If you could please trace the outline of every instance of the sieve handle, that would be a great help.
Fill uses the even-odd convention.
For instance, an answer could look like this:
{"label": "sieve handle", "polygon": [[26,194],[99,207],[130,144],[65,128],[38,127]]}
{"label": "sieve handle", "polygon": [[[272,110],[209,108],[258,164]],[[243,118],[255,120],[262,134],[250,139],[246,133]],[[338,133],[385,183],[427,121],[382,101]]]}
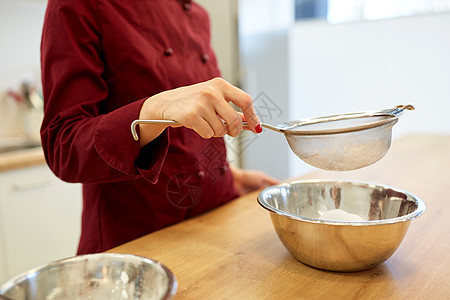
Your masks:
{"label": "sieve handle", "polygon": [[406,110],[415,110],[414,106],[410,104],[406,104],[408,105],[398,105],[396,106],[392,109],[388,109],[377,111],[374,112],[373,115],[383,115],[388,114],[392,115],[399,116]]}
{"label": "sieve handle", "polygon": [[[275,126],[262,122],[260,122],[260,125],[265,128],[281,133],[283,133],[283,130],[282,132],[281,128]],[[244,127],[244,128],[249,128],[247,123],[248,122],[244,121],[242,123]]]}
{"label": "sieve handle", "polygon": [[[179,125],[181,124],[176,121],[170,120],[136,120],[132,122],[131,127],[132,137],[133,135],[134,140],[138,141],[139,139],[138,132],[137,134],[136,126],[140,124],[154,124],[175,125]],[[278,128],[272,125],[260,122],[261,126],[274,131],[281,132],[282,134],[282,131]],[[247,122],[242,122],[243,126],[248,128]]]}
{"label": "sieve handle", "polygon": [[175,121],[171,120],[143,120],[137,119],[139,120],[134,120],[131,124],[131,129],[132,135],[135,141],[139,141],[139,137],[136,129],[137,125],[142,124],[157,124],[174,125],[178,125],[179,123]]}

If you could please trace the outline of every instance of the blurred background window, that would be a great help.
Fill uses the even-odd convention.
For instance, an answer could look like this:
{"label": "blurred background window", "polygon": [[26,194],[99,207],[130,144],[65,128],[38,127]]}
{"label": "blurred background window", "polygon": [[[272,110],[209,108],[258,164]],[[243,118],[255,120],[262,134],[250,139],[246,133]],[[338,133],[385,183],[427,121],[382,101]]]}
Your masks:
{"label": "blurred background window", "polygon": [[441,13],[450,11],[450,0],[295,0],[295,19],[298,21],[310,19],[326,19],[331,23],[340,23],[363,20],[374,20],[425,14],[436,13]]}

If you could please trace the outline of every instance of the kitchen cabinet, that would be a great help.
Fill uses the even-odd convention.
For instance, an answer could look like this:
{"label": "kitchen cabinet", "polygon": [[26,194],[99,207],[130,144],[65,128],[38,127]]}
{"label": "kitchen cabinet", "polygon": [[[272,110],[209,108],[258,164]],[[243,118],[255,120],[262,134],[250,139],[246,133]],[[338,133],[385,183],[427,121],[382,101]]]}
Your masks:
{"label": "kitchen cabinet", "polygon": [[14,276],[37,266],[62,258],[75,256],[81,227],[81,208],[82,204],[81,185],[62,182],[51,172],[45,164],[37,165],[0,172],[0,284]]}

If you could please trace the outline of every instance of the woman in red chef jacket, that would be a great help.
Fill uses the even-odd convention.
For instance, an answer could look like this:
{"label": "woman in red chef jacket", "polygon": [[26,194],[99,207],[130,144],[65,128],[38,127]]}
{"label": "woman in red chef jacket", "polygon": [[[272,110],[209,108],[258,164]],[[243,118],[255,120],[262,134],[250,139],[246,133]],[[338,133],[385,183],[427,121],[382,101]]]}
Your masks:
{"label": "woman in red chef jacket", "polygon": [[[210,45],[209,20],[206,12],[196,3],[186,0],[49,0],[43,30],[41,50],[42,79],[45,104],[45,115],[41,130],[42,142],[47,162],[55,174],[66,182],[83,182],[83,203],[82,226],[78,254],[101,252],[156,230],[202,213],[229,201],[247,191],[277,182],[261,172],[245,171],[228,165],[223,137],[226,133],[235,137],[242,129],[242,119],[246,120],[251,130],[258,134],[262,130],[249,96],[220,78],[215,56]],[[182,126],[139,125],[140,142],[133,141],[129,125],[137,118],[177,120]],[[236,112],[227,102],[232,102],[242,109],[243,114]]]}

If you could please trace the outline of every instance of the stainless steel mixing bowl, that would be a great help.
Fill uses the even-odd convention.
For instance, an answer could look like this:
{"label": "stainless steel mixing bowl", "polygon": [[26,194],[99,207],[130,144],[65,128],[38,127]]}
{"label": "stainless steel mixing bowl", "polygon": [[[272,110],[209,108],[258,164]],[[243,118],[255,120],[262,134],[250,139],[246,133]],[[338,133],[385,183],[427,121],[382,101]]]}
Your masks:
{"label": "stainless steel mixing bowl", "polygon": [[[353,181],[339,181],[313,180],[279,184],[263,190],[258,196],[258,201],[262,207],[269,211],[273,225],[281,241],[286,248],[296,259],[305,264],[321,269],[346,272],[363,270],[371,268],[385,261],[396,251],[403,239],[409,227],[411,220],[423,214],[426,208],[424,202],[419,198],[407,192],[389,186]],[[353,214],[359,215],[364,221],[355,222],[340,220],[325,220],[321,219],[326,212],[337,209]]]}
{"label": "stainless steel mixing bowl", "polygon": [[0,289],[0,295],[16,300],[25,299],[29,300],[36,299],[133,299],[169,299],[176,293],[177,281],[169,269],[159,262],[143,257],[126,254],[102,253],[98,254],[84,255],[57,261],[17,276],[4,284]]}

